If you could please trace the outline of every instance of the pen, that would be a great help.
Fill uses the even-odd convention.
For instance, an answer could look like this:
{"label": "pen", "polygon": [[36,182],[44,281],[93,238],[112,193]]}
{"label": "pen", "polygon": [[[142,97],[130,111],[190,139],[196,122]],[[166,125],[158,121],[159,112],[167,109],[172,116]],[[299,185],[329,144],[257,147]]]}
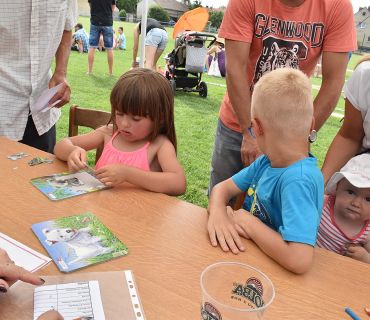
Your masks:
{"label": "pen", "polygon": [[348,308],[346,308],[345,311],[355,320],[361,320],[355,313]]}

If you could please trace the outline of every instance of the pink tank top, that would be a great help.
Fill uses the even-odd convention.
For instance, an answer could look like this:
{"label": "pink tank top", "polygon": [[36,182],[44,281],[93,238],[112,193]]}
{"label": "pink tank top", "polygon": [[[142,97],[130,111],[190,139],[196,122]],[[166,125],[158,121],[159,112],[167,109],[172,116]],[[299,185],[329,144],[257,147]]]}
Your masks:
{"label": "pink tank top", "polygon": [[104,148],[103,152],[96,165],[94,170],[96,170],[104,166],[112,164],[119,163],[139,168],[145,170],[150,171],[149,162],[148,164],[147,147],[149,146],[150,142],[149,142],[143,147],[135,151],[130,152],[126,152],[120,151],[113,147],[112,142],[119,132],[118,130]]}
{"label": "pink tank top", "polygon": [[366,221],[363,228],[359,233],[359,234],[352,238],[349,237],[345,234],[343,232],[336,223],[333,216],[333,209],[335,201],[335,196],[330,195],[325,203],[323,208],[321,220],[317,237],[316,246],[317,246],[336,253],[339,253],[346,250],[345,244],[363,244],[367,238],[370,230],[370,218]]}

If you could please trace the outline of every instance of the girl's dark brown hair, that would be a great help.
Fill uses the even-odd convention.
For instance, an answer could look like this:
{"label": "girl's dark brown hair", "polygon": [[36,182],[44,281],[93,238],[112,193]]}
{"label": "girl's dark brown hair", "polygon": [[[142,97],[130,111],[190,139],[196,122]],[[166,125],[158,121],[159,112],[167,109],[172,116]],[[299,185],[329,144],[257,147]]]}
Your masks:
{"label": "girl's dark brown hair", "polygon": [[134,68],[121,76],[113,88],[110,95],[111,111],[111,118],[110,123],[113,123],[113,127],[114,133],[117,129],[116,120],[116,111],[134,116],[144,117],[148,116],[154,122],[154,128],[149,140],[151,142],[160,134],[164,135],[172,142],[177,152],[177,143],[174,120],[174,95],[169,81],[159,72],[148,69],[138,68]]}

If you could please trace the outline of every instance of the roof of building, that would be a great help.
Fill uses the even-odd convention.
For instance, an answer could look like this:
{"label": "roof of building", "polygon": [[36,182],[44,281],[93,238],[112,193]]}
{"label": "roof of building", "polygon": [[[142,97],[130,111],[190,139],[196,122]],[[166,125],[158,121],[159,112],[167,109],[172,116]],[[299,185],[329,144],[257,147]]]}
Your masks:
{"label": "roof of building", "polygon": [[209,13],[210,12],[223,12],[226,10],[224,9],[219,8],[207,7],[206,5],[206,7]]}
{"label": "roof of building", "polygon": [[179,2],[175,0],[153,0],[159,5],[164,8],[167,9],[178,11],[187,12],[188,10],[188,9],[187,5],[182,2]]}

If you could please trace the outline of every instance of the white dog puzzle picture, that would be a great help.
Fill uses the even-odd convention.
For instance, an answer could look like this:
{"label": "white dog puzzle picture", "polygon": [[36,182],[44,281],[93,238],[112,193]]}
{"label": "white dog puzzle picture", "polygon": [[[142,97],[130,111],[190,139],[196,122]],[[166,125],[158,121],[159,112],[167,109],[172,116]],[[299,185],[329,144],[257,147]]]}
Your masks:
{"label": "white dog puzzle picture", "polygon": [[99,263],[120,257],[129,254],[129,249],[92,213],[87,212],[71,216],[35,224],[31,228],[39,239],[53,260],[62,272],[71,272],[94,264]]}
{"label": "white dog puzzle picture", "polygon": [[85,170],[81,170],[76,173],[67,172],[34,178],[30,182],[51,200],[56,201],[84,194],[111,188],[112,187],[107,187],[103,184],[94,175],[94,170],[89,167]]}

